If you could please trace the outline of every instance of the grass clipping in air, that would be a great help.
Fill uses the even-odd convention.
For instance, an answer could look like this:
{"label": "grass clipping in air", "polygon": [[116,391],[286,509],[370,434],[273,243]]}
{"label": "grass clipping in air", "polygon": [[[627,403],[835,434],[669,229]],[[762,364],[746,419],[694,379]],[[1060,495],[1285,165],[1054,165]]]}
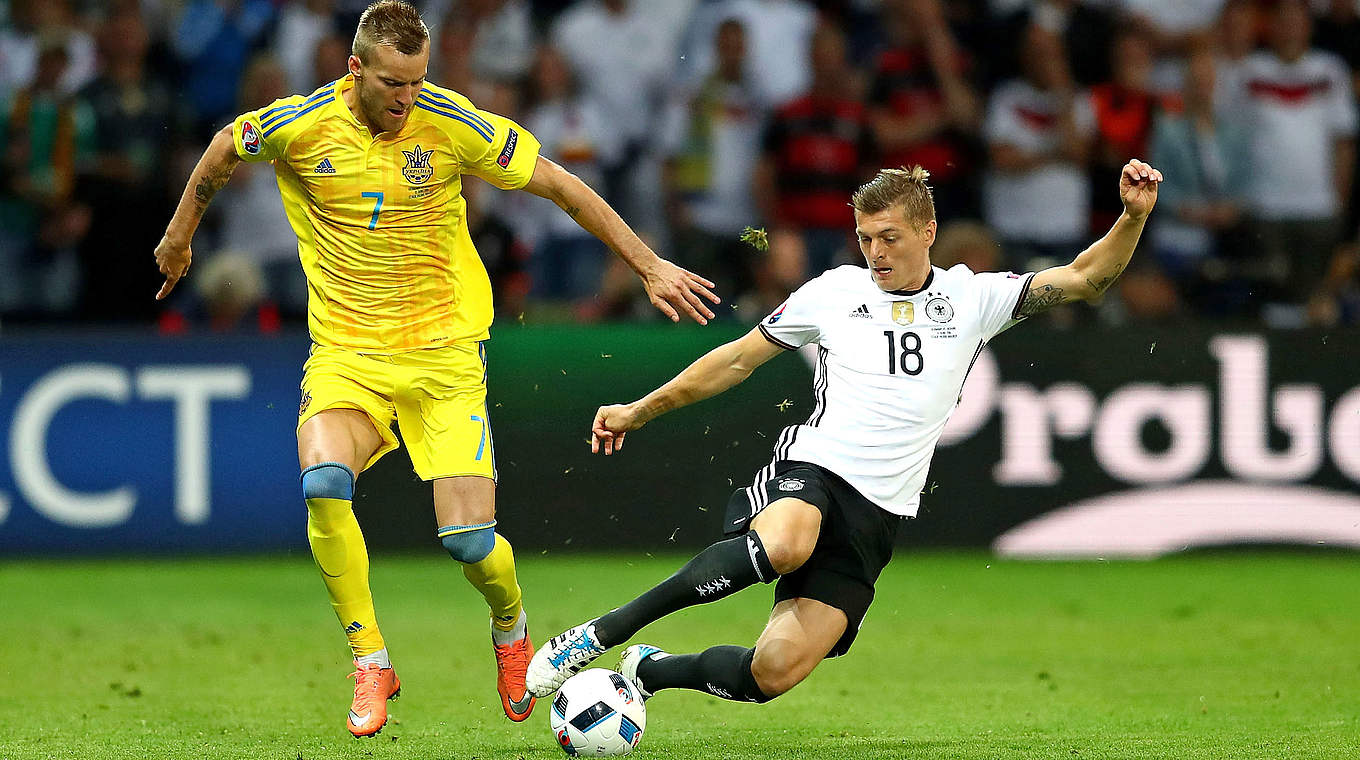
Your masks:
{"label": "grass clipping in air", "polygon": [[763,252],[767,251],[769,248],[768,234],[764,228],[755,228],[748,226],[743,229],[739,239],[750,245],[758,251]]}

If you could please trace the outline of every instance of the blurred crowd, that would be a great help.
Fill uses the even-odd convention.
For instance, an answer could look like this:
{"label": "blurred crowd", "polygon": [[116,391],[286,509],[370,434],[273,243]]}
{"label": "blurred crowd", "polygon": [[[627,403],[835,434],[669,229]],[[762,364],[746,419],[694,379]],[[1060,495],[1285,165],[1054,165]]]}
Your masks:
{"label": "blurred crowd", "polygon": [[[418,0],[433,37],[429,78],[521,123],[541,139],[543,152],[597,188],[660,253],[716,281],[731,313],[748,322],[810,276],[858,257],[847,196],[879,167],[921,164],[931,171],[940,226],[935,264],[1025,271],[1068,261],[1118,215],[1117,170],[1129,157],[1144,157],[1166,174],[1159,207],[1130,269],[1094,310],[1058,312],[1057,322],[1217,319],[1287,327],[1360,323],[1360,204],[1355,200],[1357,96],[1360,91],[1360,0]],[[288,93],[307,93],[341,75],[363,0],[0,0],[0,319],[10,323],[157,323],[163,331],[276,330],[305,316],[306,288],[270,166],[241,164],[195,237],[195,268],[167,307],[152,300],[160,281],[151,254],[195,161],[216,127]],[[583,320],[655,318],[632,277],[600,244],[547,201],[467,181],[470,229],[497,287],[497,318]],[[747,226],[768,231],[768,252],[741,241]]]}

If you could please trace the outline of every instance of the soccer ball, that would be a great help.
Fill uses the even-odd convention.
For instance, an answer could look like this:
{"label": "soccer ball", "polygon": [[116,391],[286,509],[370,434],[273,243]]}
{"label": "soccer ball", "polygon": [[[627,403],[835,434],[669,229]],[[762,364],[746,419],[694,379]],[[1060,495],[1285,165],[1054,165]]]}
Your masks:
{"label": "soccer ball", "polygon": [[606,757],[627,755],[637,746],[642,737],[646,721],[645,709],[641,694],[635,685],[619,673],[593,667],[569,678],[558,691],[549,714],[550,725],[558,745],[570,756]]}

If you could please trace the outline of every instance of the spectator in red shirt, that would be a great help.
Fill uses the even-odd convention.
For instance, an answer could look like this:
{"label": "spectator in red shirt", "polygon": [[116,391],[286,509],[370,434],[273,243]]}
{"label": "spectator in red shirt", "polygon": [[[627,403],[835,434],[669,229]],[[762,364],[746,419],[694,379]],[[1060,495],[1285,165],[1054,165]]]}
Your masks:
{"label": "spectator in red shirt", "polygon": [[[1091,168],[1093,179],[1117,174],[1129,156],[1146,156],[1156,108],[1156,98],[1151,91],[1151,78],[1154,61],[1152,44],[1144,33],[1127,29],[1116,37],[1112,47],[1112,80],[1094,86],[1091,90],[1091,99],[1096,119],[1096,145]],[[1108,227],[1123,209],[1118,198],[1108,198],[1098,192],[1092,200],[1094,229]]]}
{"label": "spectator in red shirt", "polygon": [[843,32],[825,23],[815,31],[811,44],[812,85],[810,91],[779,108],[772,116],[763,139],[763,157],[756,173],[755,188],[763,217],[775,227],[766,287],[788,290],[810,277],[847,260],[846,252],[853,249],[850,233],[854,223],[852,212],[845,200],[878,165],[868,114],[862,100],[854,95]]}
{"label": "spectator in red shirt", "polygon": [[890,167],[920,165],[930,171],[937,213],[941,219],[977,214],[976,174],[973,147],[982,112],[979,97],[965,75],[969,63],[946,24],[939,0],[888,0],[884,6],[884,23],[890,47],[881,54],[876,63],[869,95],[877,141],[884,154],[883,164]]}

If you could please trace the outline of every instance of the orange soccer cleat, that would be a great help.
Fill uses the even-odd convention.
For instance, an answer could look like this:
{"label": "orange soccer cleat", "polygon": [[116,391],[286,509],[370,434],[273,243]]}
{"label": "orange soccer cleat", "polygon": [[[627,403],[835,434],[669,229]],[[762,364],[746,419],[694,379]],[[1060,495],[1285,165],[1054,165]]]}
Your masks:
{"label": "orange soccer cleat", "polygon": [[347,728],[357,738],[372,736],[380,732],[388,721],[387,700],[397,698],[400,693],[400,682],[392,668],[382,668],[376,663],[356,664],[356,671],[349,676],[356,680],[354,699],[348,715]]}
{"label": "orange soccer cleat", "polygon": [[529,663],[533,653],[532,643],[526,630],[524,637],[508,645],[492,644],[497,664],[497,687],[505,713],[510,720],[517,722],[526,720],[531,715],[536,699],[526,690],[525,679]]}

